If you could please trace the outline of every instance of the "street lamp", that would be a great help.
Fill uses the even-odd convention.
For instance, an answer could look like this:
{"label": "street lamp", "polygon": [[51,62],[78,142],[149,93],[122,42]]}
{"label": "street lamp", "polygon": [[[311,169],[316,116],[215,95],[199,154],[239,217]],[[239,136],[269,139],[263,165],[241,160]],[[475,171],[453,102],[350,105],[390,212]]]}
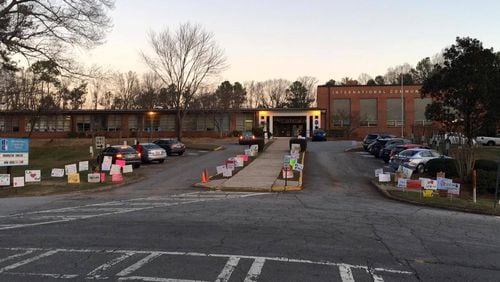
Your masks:
{"label": "street lamp", "polygon": [[149,138],[150,140],[149,139],[150,143],[152,141],[153,127],[153,120],[155,113],[156,112],[150,111],[149,110],[148,114],[150,121],[150,128],[149,126],[150,134]]}
{"label": "street lamp", "polygon": [[404,138],[404,99],[403,92],[404,94],[403,83],[403,72],[401,72],[401,137]]}

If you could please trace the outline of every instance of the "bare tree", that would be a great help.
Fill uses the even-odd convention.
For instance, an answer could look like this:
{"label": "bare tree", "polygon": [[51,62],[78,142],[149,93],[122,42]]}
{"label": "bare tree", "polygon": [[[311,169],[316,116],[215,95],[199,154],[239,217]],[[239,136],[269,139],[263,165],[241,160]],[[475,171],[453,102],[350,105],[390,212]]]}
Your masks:
{"label": "bare tree", "polygon": [[301,83],[308,91],[308,96],[307,98],[313,102],[310,103],[315,103],[316,100],[317,86],[319,82],[317,78],[309,76],[304,76],[297,78],[297,81],[301,82]]}
{"label": "bare tree", "polygon": [[114,78],[115,82],[116,88],[115,94],[113,102],[113,108],[120,109],[131,109],[135,107],[134,103],[137,96],[139,92],[139,80],[137,74],[134,72],[130,71],[125,74],[123,73],[117,73]]}
{"label": "bare tree", "polygon": [[147,65],[161,78],[166,86],[173,85],[175,90],[174,94],[173,105],[176,110],[176,131],[178,139],[181,139],[182,123],[185,114],[194,96],[197,92],[202,83],[210,77],[219,74],[226,66],[226,60],[222,50],[218,47],[212,34],[203,30],[201,26],[185,23],[180,25],[177,31],[173,32],[167,29],[158,33],[151,32],[149,36],[149,42],[153,50],[153,57],[142,52],[142,56]]}
{"label": "bare tree", "polygon": [[0,51],[2,67],[13,66],[10,57],[16,54],[20,54],[28,60],[32,59],[53,61],[60,67],[66,68],[70,62],[67,50],[71,50],[73,46],[88,48],[103,42],[105,35],[112,23],[106,12],[114,7],[114,0],[62,0],[58,1],[48,0],[2,0],[0,4]]}
{"label": "bare tree", "polygon": [[249,82],[245,82],[244,85],[245,90],[246,88],[247,94],[247,99],[246,106],[250,108],[263,108],[268,107],[264,91],[264,83],[262,82],[251,81]]}
{"label": "bare tree", "polygon": [[372,77],[366,73],[361,73],[358,77],[357,81],[362,85],[366,85],[368,81],[372,79]]}
{"label": "bare tree", "polygon": [[284,106],[286,98],[287,90],[291,83],[290,81],[283,79],[271,79],[273,80],[268,80],[264,82],[264,92],[268,99],[269,99],[268,106],[272,108],[279,108]]}

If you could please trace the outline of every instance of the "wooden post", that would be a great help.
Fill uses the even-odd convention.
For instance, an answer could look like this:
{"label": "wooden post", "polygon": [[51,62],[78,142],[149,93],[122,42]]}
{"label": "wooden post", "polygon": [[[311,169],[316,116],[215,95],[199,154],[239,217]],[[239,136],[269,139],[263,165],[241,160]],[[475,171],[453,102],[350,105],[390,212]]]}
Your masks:
{"label": "wooden post", "polygon": [[476,196],[477,180],[477,172],[478,171],[474,170],[472,172],[472,177],[473,193],[473,202],[476,203]]}

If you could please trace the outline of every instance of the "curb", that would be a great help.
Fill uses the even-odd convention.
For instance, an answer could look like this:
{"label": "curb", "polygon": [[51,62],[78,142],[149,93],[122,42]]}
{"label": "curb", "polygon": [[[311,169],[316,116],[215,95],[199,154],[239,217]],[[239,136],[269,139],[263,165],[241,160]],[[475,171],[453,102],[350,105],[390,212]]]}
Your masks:
{"label": "curb", "polygon": [[408,203],[418,206],[440,209],[445,210],[455,211],[474,214],[485,215],[494,216],[498,216],[497,214],[493,214],[480,211],[464,209],[465,208],[455,207],[444,206],[428,204],[400,198],[392,195],[385,189],[381,187],[380,186],[376,181],[372,180],[370,180],[371,184],[376,187],[379,192],[385,197],[399,202]]}

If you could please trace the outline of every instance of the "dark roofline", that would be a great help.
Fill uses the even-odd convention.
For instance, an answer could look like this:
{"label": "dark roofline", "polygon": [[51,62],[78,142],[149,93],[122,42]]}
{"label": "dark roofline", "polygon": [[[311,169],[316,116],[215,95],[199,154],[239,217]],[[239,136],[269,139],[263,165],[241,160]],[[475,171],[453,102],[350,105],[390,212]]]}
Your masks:
{"label": "dark roofline", "polygon": [[[347,87],[401,87],[401,85],[399,84],[386,84],[382,85],[335,85],[331,86],[325,85],[318,85],[318,87],[330,87],[334,88]],[[422,84],[405,84],[402,86],[422,86]]]}

